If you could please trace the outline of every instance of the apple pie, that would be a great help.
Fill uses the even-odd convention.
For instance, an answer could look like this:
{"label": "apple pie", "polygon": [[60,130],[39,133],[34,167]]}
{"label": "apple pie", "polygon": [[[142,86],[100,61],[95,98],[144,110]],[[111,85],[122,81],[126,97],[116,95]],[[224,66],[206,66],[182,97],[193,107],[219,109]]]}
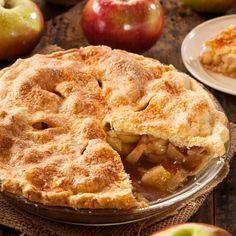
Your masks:
{"label": "apple pie", "polygon": [[227,76],[234,78],[236,78],[236,25],[232,26],[231,26],[222,32],[220,34],[209,40],[205,43],[205,49],[200,57],[200,60],[203,65],[204,66],[208,69],[214,72],[221,73]]}
{"label": "apple pie", "polygon": [[215,103],[213,98],[203,88],[200,84],[185,74],[179,72],[172,66],[164,65],[156,60],[103,46],[90,46],[84,48],[58,52],[48,55],[36,55],[27,59],[19,59],[16,63],[0,72],[0,189],[46,205],[68,206],[74,208],[111,208],[126,209],[147,207],[149,202],[173,192],[187,181],[188,177],[196,175],[211,159],[221,156],[225,153],[225,143],[228,139],[227,119]]}

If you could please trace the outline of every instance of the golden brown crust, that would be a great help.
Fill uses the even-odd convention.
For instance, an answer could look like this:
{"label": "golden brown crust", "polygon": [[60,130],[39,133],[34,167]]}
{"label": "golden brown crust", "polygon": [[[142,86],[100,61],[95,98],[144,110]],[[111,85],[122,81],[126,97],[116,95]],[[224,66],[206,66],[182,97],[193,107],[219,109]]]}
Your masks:
{"label": "golden brown crust", "polygon": [[106,141],[106,129],[113,129],[118,132],[142,135],[151,135],[155,137],[169,140],[175,145],[189,148],[197,146],[207,148],[212,158],[222,155],[225,151],[224,144],[228,139],[227,119],[222,112],[218,111],[214,102],[207,92],[196,82],[188,76],[178,72],[171,66],[162,65],[159,61],[118,50],[112,50],[107,47],[95,47],[89,47],[54,53],[50,55],[37,55],[25,60],[19,60],[12,66],[0,72],[0,169],[1,191],[8,191],[21,195],[34,201],[49,205],[61,205],[73,207],[98,208],[121,208],[125,209],[146,206],[145,202],[136,200],[133,194],[129,176],[125,173],[120,156]]}
{"label": "golden brown crust", "polygon": [[236,24],[235,26],[231,26],[226,29],[218,35],[210,40],[206,42],[206,46],[208,46],[212,48],[218,48],[227,47],[231,47],[236,53]]}
{"label": "golden brown crust", "polygon": [[205,43],[206,48],[200,57],[200,60],[203,65],[208,69],[218,73],[221,73],[227,76],[234,78],[236,78],[236,24],[235,26],[231,26],[226,29],[218,35],[209,40]]}

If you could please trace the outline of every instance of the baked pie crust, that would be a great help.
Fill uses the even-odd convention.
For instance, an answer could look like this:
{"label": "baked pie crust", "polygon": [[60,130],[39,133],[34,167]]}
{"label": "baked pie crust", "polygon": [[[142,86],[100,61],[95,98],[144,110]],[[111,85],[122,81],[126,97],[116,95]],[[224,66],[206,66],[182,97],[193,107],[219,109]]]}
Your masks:
{"label": "baked pie crust", "polygon": [[234,78],[236,78],[236,25],[229,27],[222,32],[218,35],[209,40],[205,43],[205,49],[200,57],[200,60],[203,65],[208,69],[214,72],[221,73],[227,76]]}
{"label": "baked pie crust", "polygon": [[223,113],[219,111],[211,95],[203,89],[201,85],[185,74],[179,72],[172,66],[163,65],[159,61],[119,50],[113,50],[104,46],[90,46],[84,48],[58,52],[48,55],[36,55],[25,60],[19,59],[16,63],[0,72],[0,171],[1,191],[7,191],[47,205],[69,206],[75,208],[115,208],[124,209],[145,207],[148,203],[147,192],[151,189],[152,193],[170,193],[186,181],[187,177],[194,175],[205,166],[210,159],[222,156],[225,152],[225,143],[228,139],[227,119]]}

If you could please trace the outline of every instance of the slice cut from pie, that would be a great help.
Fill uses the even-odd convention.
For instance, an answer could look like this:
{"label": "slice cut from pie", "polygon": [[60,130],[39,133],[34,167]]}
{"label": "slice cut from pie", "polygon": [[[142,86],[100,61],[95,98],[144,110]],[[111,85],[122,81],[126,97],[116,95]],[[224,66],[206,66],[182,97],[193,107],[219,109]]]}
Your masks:
{"label": "slice cut from pie", "polygon": [[36,55],[28,59],[18,61],[12,66],[0,71],[0,173],[1,191],[7,191],[47,205],[67,206],[75,208],[112,208],[125,209],[145,207],[151,201],[171,193],[186,181],[189,176],[196,175],[211,159],[221,156],[225,153],[225,143],[228,139],[227,118],[218,108],[213,99],[197,82],[188,76],[175,70],[173,66],[164,65],[156,60],[102,46],[91,47],[63,51],[47,55]]}
{"label": "slice cut from pie", "polygon": [[234,78],[236,78],[236,25],[233,25],[226,29],[218,35],[209,40],[205,43],[205,49],[200,57],[200,60],[203,65],[208,69],[218,73],[221,73],[227,76]]}

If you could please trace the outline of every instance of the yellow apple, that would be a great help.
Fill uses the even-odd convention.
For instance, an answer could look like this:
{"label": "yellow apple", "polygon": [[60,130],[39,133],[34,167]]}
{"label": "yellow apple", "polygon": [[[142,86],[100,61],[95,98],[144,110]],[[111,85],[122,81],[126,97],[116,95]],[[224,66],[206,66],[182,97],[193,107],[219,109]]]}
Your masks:
{"label": "yellow apple", "polygon": [[44,22],[42,14],[39,8],[33,1],[29,0],[0,0],[0,60],[9,60],[14,59],[23,55],[31,51],[37,44],[40,38],[41,34],[43,30]]}

